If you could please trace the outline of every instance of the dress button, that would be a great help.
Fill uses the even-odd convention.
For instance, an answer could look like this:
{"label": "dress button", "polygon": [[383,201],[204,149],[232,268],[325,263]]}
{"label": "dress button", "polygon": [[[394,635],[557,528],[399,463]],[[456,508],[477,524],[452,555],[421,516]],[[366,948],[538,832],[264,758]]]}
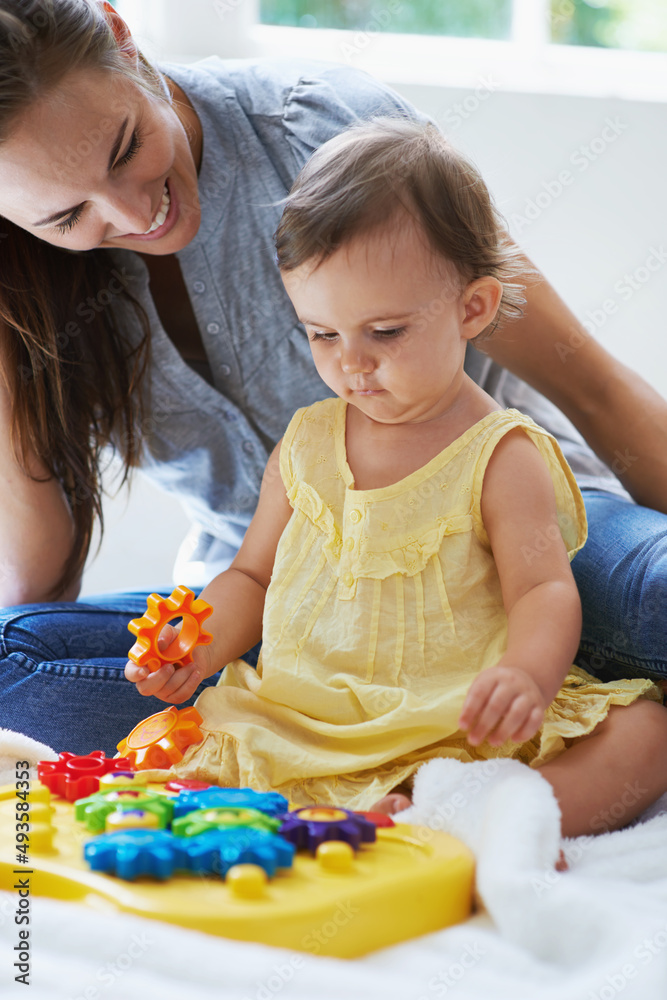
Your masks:
{"label": "dress button", "polygon": [[255,449],[253,444],[249,441],[244,441],[242,447],[244,451],[248,454],[253,454]]}
{"label": "dress button", "polygon": [[198,280],[193,283],[193,288],[195,292],[200,293],[204,293],[206,287],[204,282]]}
{"label": "dress button", "polygon": [[349,551],[353,549],[354,547],[354,539],[350,537],[348,537],[345,542],[345,549]]}
{"label": "dress button", "polygon": [[361,512],[357,509],[350,510],[349,519],[354,523],[359,523],[362,517]]}
{"label": "dress button", "polygon": [[220,327],[218,323],[212,322],[207,325],[207,331],[211,334],[218,334],[220,331]]}
{"label": "dress button", "polygon": [[220,366],[220,371],[223,376],[229,376],[231,373],[231,369],[229,365],[224,364]]}
{"label": "dress button", "polygon": [[354,577],[352,573],[348,571],[343,578],[343,582],[347,587],[351,587],[354,581]]}

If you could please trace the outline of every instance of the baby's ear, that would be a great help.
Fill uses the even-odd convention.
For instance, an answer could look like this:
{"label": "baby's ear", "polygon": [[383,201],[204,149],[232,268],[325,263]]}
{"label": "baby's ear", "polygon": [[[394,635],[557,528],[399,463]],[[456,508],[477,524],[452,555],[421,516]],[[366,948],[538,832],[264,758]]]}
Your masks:
{"label": "baby's ear", "polygon": [[469,283],[464,290],[462,300],[464,309],[463,332],[466,339],[474,338],[493,322],[499,308],[503,292],[503,286],[499,280],[490,276],[484,276]]}

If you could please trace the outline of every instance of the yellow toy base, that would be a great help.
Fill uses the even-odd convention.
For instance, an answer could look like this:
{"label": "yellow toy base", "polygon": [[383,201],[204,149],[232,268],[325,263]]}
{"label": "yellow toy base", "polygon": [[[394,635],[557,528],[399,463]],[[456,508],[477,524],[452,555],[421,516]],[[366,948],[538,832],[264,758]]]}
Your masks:
{"label": "yellow toy base", "polygon": [[402,824],[377,830],[377,842],[362,846],[356,854],[344,844],[331,842],[315,857],[300,849],[291,868],[281,870],[269,881],[253,866],[236,866],[226,879],[180,874],[163,883],[144,877],[131,882],[90,870],[83,856],[83,845],[92,835],[74,819],[74,806],[62,798],[52,797],[45,787],[33,786],[30,793],[30,836],[26,866],[17,863],[15,846],[16,792],[14,786],[0,787],[0,888],[9,889],[29,869],[32,893],[77,902],[101,909],[123,911],[233,939],[258,942],[328,956],[351,958],[463,921],[470,915],[475,861],[470,851],[454,837],[425,828]]}

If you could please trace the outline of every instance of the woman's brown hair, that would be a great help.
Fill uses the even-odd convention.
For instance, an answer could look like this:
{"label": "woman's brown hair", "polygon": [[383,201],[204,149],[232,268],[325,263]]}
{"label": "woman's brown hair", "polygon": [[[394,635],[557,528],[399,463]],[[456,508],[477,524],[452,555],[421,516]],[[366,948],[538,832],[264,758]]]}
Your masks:
{"label": "woman's brown hair", "polygon": [[[11,403],[11,439],[16,459],[27,476],[33,458],[61,483],[72,513],[75,543],[50,597],[60,596],[81,575],[90,544],[96,516],[102,525],[100,462],[102,448],[112,443],[123,461],[123,482],[139,458],[142,409],[139,386],[146,367],[149,348],[148,320],[123,283],[115,279],[110,255],[105,250],[71,253],[44,242],[6,220],[0,222],[0,365]],[[90,0],[2,0],[0,11],[0,144],[10,136],[17,120],[37,98],[54,87],[72,70],[97,69],[124,73],[150,93],[168,100],[161,75],[140,55],[137,70],[122,53],[100,3]],[[131,343],[115,322],[113,308],[85,309],[86,301],[108,304],[117,294],[132,300],[144,330],[139,343]]]}
{"label": "woman's brown hair", "polygon": [[484,276],[496,277],[503,285],[503,293],[495,321],[474,339],[475,344],[489,337],[502,321],[521,315],[524,303],[522,278],[527,274],[526,261],[509,237],[504,221],[495,207],[488,190],[475,166],[448,142],[434,125],[409,119],[383,116],[353,125],[320,147],[303,167],[284,203],[285,207],[275,238],[278,266],[288,272],[310,261],[316,266],[353,237],[388,224],[400,224],[402,210],[416,220],[434,254],[452,263],[465,283]]}

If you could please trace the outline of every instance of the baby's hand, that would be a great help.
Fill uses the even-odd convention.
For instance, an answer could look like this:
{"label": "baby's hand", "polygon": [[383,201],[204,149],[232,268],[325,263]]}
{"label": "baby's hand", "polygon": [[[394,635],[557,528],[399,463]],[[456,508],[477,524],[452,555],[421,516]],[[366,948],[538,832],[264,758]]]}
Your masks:
{"label": "baby's hand", "polygon": [[544,697],[536,681],[523,670],[509,666],[498,665],[482,671],[476,678],[467,694],[459,720],[459,727],[468,733],[468,742],[476,747],[486,739],[492,746],[499,746],[508,739],[518,743],[525,742],[536,733],[543,721],[546,705]]}
{"label": "baby's hand", "polygon": [[[157,671],[150,672],[147,667],[141,667],[128,660],[124,671],[126,679],[135,684],[139,693],[146,696],[155,696],[164,701],[178,704],[190,698],[195,692],[205,675],[205,665],[202,661],[206,647],[196,647],[193,651],[193,662],[182,666],[176,666],[172,663],[163,664]],[[162,630],[158,639],[158,647],[162,651],[174,640],[179,630],[168,624]]]}

